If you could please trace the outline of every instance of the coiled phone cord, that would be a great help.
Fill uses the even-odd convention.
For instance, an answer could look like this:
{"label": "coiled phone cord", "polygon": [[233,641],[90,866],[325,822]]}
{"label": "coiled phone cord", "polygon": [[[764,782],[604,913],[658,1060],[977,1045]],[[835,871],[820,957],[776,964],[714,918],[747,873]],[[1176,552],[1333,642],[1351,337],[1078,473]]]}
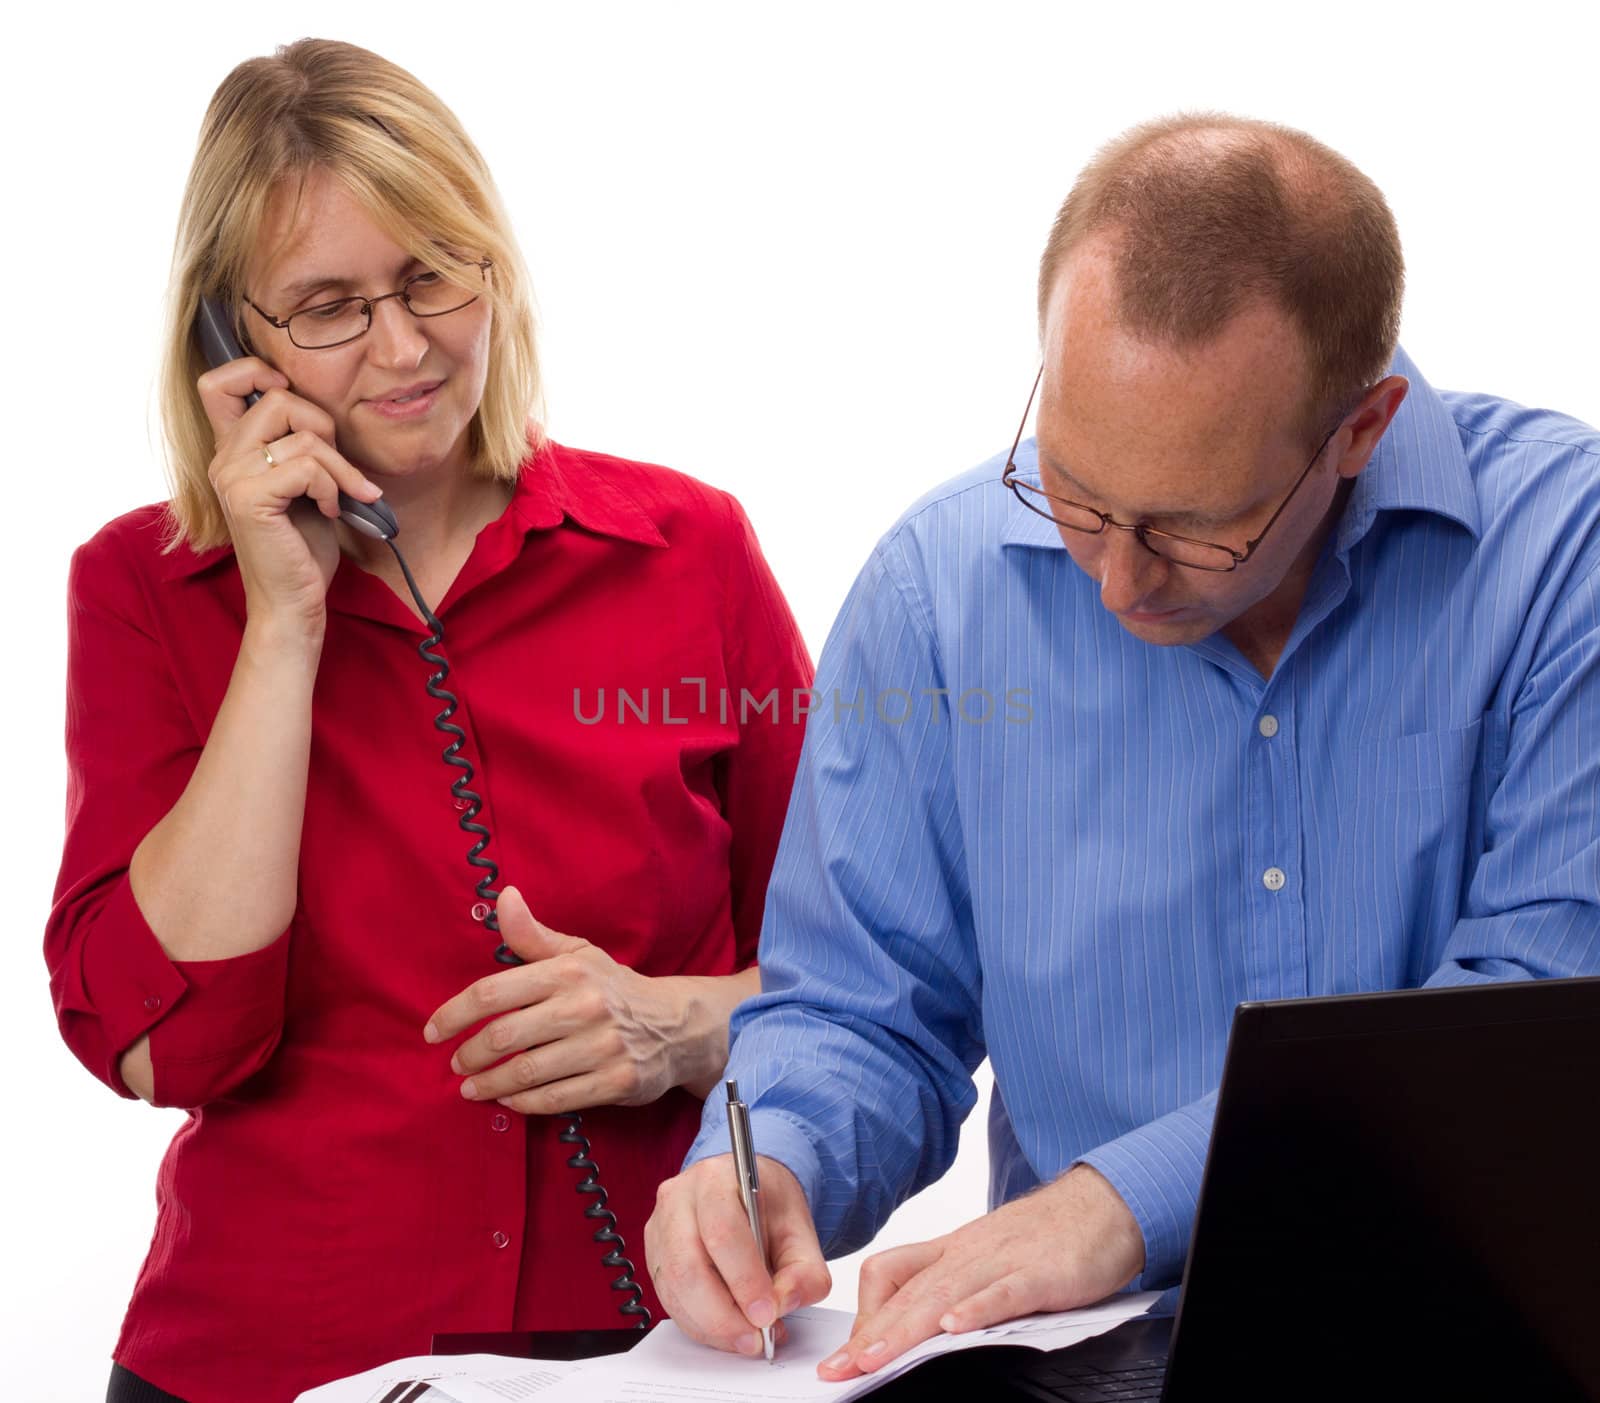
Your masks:
{"label": "coiled phone cord", "polygon": [[[496,907],[498,864],[482,854],[490,839],[489,829],[475,819],[482,806],[482,797],[467,787],[475,770],[460,752],[465,741],[465,731],[450,721],[459,700],[442,686],[449,672],[447,660],[436,650],[443,639],[443,627],[425,601],[393,537],[399,528],[390,510],[381,503],[363,504],[339,493],[340,513],[347,523],[364,534],[385,540],[392,550],[421,615],[434,632],[417,648],[421,657],[435,670],[428,679],[427,692],[445,706],[435,718],[434,727],[452,737],[442,755],[447,764],[462,771],[451,785],[451,793],[468,804],[457,819],[460,827],[476,839],[467,856],[468,863],[485,872],[476,885],[477,896],[487,905],[485,926],[498,937],[499,927]],[[607,1249],[601,1265],[621,1272],[610,1285],[627,1296],[617,1307],[622,1316],[636,1319],[639,1330],[649,1329],[652,1314],[642,1301],[643,1290],[634,1279],[634,1265],[624,1254],[626,1245],[616,1229],[616,1215],[609,1210],[588,1139],[582,1133],[580,1115],[568,1113],[558,1141],[577,1148],[566,1164],[583,1175],[575,1191],[595,1200],[584,1208],[584,1217],[601,1222],[592,1238]],[[229,308],[217,296],[203,298],[196,314],[195,330],[200,349],[208,364],[216,367],[245,355]],[[503,965],[519,965],[523,961],[501,940],[494,958]],[[247,408],[262,399],[258,390],[244,396]]]}
{"label": "coiled phone cord", "polygon": [[[475,769],[461,752],[466,733],[450,719],[459,705],[457,697],[442,686],[450,670],[445,656],[437,650],[443,639],[443,626],[425,602],[405,560],[392,538],[386,538],[419,610],[432,632],[418,647],[419,655],[434,669],[425,686],[429,695],[444,704],[432,724],[451,738],[442,753],[445,763],[462,771],[451,784],[452,795],[469,802],[458,818],[459,827],[476,838],[466,857],[469,864],[485,871],[474,890],[489,907],[484,924],[496,937],[500,933],[496,906],[498,865],[483,853],[491,838],[488,828],[475,820],[482,806],[481,796],[468,787]],[[568,1111],[557,1141],[575,1149],[565,1164],[582,1175],[575,1191],[594,1199],[582,1210],[585,1217],[599,1223],[592,1240],[608,1249],[600,1259],[603,1267],[620,1272],[609,1285],[627,1297],[616,1304],[620,1314],[636,1321],[641,1332],[650,1328],[653,1315],[643,1301],[643,1290],[634,1278],[635,1266],[627,1256],[615,1213],[607,1207],[607,1192],[602,1185],[590,1142],[583,1133],[580,1114]],[[495,952],[495,960],[510,967],[524,963],[502,939]]]}

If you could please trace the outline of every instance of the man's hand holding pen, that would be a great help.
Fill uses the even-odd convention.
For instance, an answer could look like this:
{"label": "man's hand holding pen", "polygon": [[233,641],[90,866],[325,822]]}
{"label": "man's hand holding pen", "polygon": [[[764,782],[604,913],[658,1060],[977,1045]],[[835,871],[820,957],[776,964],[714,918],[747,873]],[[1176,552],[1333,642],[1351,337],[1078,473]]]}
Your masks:
{"label": "man's hand holding pen", "polygon": [[791,1171],[778,1161],[757,1155],[769,1271],[763,1263],[740,1192],[734,1157],[730,1154],[702,1160],[658,1189],[656,1209],[645,1229],[646,1252],[656,1288],[669,1315],[692,1338],[727,1351],[758,1357],[763,1351],[760,1328],[773,1326],[779,1343],[785,1336],[778,1317],[825,1298],[832,1286],[802,1187]]}

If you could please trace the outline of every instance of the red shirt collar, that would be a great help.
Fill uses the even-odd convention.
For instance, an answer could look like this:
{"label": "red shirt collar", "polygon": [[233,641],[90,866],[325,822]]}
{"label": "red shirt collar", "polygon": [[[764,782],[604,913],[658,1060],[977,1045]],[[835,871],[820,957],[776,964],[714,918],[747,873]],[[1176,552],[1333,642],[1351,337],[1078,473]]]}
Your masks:
{"label": "red shirt collar", "polygon": [[[532,530],[548,530],[570,523],[588,531],[645,546],[666,547],[668,543],[654,520],[641,504],[615,486],[603,472],[606,456],[579,452],[547,440],[522,462],[507,511],[483,530],[499,535],[513,531],[519,540]],[[188,577],[233,554],[231,542],[197,553],[183,543],[163,558],[162,576],[169,580]]]}

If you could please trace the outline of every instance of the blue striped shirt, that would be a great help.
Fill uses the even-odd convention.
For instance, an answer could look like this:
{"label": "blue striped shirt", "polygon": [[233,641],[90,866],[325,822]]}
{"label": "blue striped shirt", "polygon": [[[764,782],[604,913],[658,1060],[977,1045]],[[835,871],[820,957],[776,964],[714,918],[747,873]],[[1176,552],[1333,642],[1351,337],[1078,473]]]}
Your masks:
{"label": "blue striped shirt", "polygon": [[[1176,1281],[1186,1252],[1232,1011],[1238,1001],[1600,971],[1600,435],[1573,420],[1481,395],[1434,392],[1402,351],[1394,364],[1412,389],[1329,535],[1286,648],[1267,680],[1221,635],[1166,649],[1136,640],[1099,605],[1097,587],[1068,558],[1053,524],[1023,509],[1001,485],[999,457],[927,495],[885,536],[856,582],[821,656],[817,700],[769,893],[761,946],[764,993],[736,1012],[731,1067],[751,1104],[756,1143],[797,1173],[830,1256],[867,1242],[895,1206],[950,1166],[981,1058],[993,1061],[991,1204],[1087,1161],[1110,1179],[1139,1221],[1147,1248],[1143,1287]],[[689,1161],[728,1148],[721,1106],[712,1097]]]}

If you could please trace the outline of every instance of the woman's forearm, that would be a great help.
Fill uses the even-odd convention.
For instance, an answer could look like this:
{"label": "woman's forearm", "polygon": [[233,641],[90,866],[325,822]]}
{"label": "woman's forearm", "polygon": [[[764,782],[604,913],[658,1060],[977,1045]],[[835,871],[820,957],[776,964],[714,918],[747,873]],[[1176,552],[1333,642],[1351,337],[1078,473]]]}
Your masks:
{"label": "woman's forearm", "polygon": [[226,694],[191,779],[177,803],[138,845],[129,868],[132,892],[142,914],[167,954],[175,960],[217,960],[242,955],[266,946],[289,925],[295,906],[310,743],[311,703],[322,639],[301,626],[252,621],[246,627]]}
{"label": "woman's forearm", "polygon": [[[172,809],[144,838],[132,856],[129,875],[136,904],[166,953],[175,960],[210,960],[245,954],[269,944],[288,924],[293,915],[309,753],[311,700],[322,639],[297,628],[252,621],[246,628],[228,688],[190,782]],[[154,1100],[154,1071],[147,1033],[120,1058],[119,1069],[126,1087],[148,1102]]]}
{"label": "woman's forearm", "polygon": [[676,976],[672,981],[680,985],[686,1001],[686,1025],[694,1031],[687,1034],[680,1047],[680,1072],[676,1083],[702,1099],[709,1095],[723,1075],[729,1052],[728,1027],[732,1012],[738,1004],[760,992],[759,968],[752,967],[737,974],[726,976]]}

